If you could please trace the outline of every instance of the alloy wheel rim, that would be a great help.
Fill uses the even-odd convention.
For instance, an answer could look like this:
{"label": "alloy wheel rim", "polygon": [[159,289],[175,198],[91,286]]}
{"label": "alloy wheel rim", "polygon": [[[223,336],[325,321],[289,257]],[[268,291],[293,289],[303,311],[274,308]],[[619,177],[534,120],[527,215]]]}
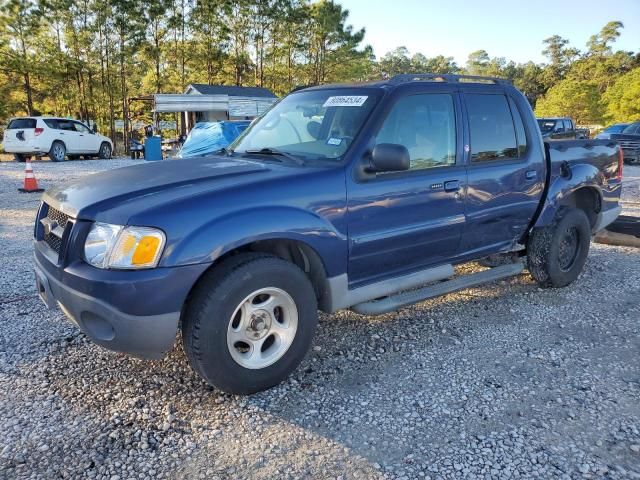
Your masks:
{"label": "alloy wheel rim", "polygon": [[246,297],[235,309],[229,321],[227,333],[227,346],[233,360],[241,366],[248,369],[260,369],[268,367],[279,360],[289,349],[295,338],[298,325],[298,312],[295,303],[290,295],[283,290],[273,287],[269,287],[254,291]]}

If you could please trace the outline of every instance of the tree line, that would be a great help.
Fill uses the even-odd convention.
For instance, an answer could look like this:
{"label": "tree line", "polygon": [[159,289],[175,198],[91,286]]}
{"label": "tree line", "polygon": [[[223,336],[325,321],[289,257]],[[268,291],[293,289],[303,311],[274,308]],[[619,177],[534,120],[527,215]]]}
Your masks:
{"label": "tree line", "polygon": [[223,84],[267,87],[280,96],[301,85],[386,78],[398,73],[434,72],[501,76],[510,79],[525,93],[540,115],[570,115],[580,123],[599,123],[640,119],[640,54],[613,50],[613,46],[624,26],[619,22],[611,22],[591,38],[584,52],[572,47],[567,40],[557,35],[542,41],[547,62],[518,64],[503,58],[491,57],[484,49],[471,53],[465,65],[458,65],[451,57],[412,55],[402,46],[378,59],[365,41],[365,29],[355,30],[348,22],[349,12],[334,0],[114,0],[0,0],[0,123],[16,115],[53,114],[95,121],[103,132],[115,139],[117,119],[149,118],[149,105],[128,102],[128,98],[147,94],[183,92],[190,83]]}

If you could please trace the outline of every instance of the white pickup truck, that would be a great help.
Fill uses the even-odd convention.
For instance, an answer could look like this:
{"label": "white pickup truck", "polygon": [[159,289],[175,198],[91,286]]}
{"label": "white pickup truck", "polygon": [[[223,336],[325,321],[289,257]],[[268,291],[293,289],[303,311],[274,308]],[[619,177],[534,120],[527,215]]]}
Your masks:
{"label": "white pickup truck", "polygon": [[16,161],[24,161],[26,157],[35,156],[48,156],[53,161],[62,161],[67,157],[71,159],[81,156],[96,156],[100,158],[110,158],[113,151],[113,143],[109,138],[99,134],[81,122],[70,119],[51,117],[23,117],[11,119],[4,133],[3,144],[5,153],[13,153]]}

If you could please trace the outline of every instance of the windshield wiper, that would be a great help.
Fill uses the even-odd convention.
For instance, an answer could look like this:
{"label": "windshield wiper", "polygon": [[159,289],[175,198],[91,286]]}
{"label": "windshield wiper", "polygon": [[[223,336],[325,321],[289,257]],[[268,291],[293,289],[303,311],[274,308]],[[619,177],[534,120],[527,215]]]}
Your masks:
{"label": "windshield wiper", "polygon": [[269,148],[264,148],[260,149],[256,149],[246,150],[242,153],[253,154],[273,156],[277,156],[282,157],[294,162],[298,165],[304,165],[304,161],[300,158],[291,154],[277,149]]}
{"label": "windshield wiper", "polygon": [[233,152],[234,151],[226,148],[227,147],[223,147],[211,153],[214,155],[217,155],[232,156]]}

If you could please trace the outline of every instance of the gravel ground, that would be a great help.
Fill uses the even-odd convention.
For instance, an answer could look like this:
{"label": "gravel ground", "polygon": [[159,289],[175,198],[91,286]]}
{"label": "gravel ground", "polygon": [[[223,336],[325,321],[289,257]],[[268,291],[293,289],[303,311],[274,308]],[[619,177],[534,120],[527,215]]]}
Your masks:
{"label": "gravel ground", "polygon": [[[248,398],[223,395],[204,384],[190,370],[179,346],[164,361],[144,362],[109,352],[91,344],[58,312],[48,312],[36,296],[31,269],[31,233],[38,197],[15,192],[22,179],[22,165],[1,163],[0,176],[0,478],[220,478],[593,478],[640,479],[640,251],[629,248],[593,245],[584,275],[572,286],[557,290],[540,290],[528,275],[443,297],[375,319],[348,312],[322,316],[313,349],[296,373],[283,385]],[[37,178],[43,187],[90,172],[136,163],[130,160],[68,162],[63,164],[33,163]],[[640,167],[627,167],[625,193],[627,214],[640,204]]]}

